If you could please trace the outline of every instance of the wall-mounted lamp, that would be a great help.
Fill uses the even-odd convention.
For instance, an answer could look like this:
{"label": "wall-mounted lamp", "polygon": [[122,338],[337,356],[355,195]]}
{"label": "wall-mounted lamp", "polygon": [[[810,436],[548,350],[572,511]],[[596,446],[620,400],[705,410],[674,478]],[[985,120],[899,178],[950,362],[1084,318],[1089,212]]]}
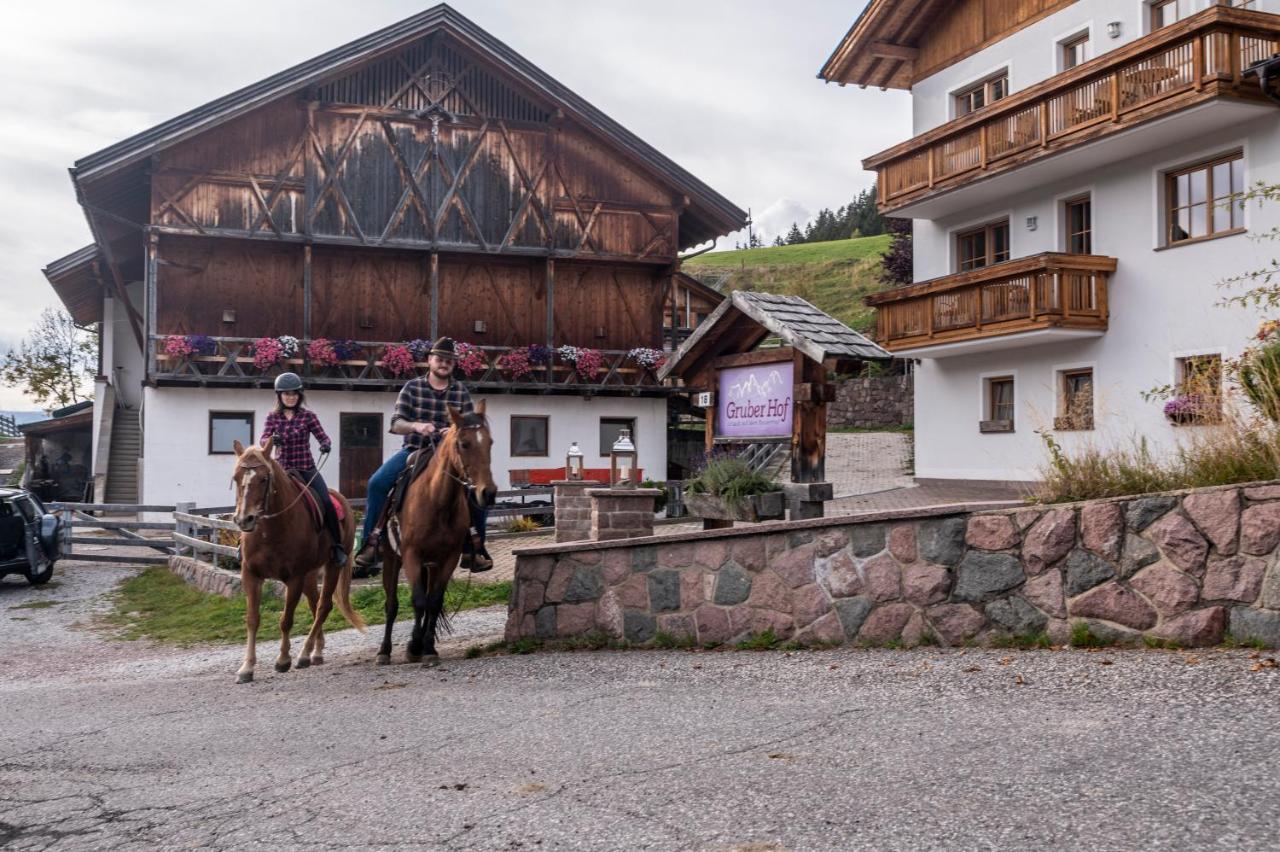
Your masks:
{"label": "wall-mounted lamp", "polygon": [[595,337],[601,339],[605,338],[607,335],[605,327],[595,327]]}
{"label": "wall-mounted lamp", "polygon": [[485,333],[487,330],[487,325],[485,320],[475,320],[473,324],[473,331],[476,333]]}
{"label": "wall-mounted lamp", "polygon": [[222,311],[222,323],[236,323],[236,310],[227,308]]}
{"label": "wall-mounted lamp", "polygon": [[1036,231],[1038,227],[1038,216],[1030,216],[1026,218],[1026,229],[1029,231]]}
{"label": "wall-mounted lamp", "polygon": [[360,317],[359,324],[360,328],[365,329],[370,329],[374,327],[374,320],[372,315],[367,314]]}
{"label": "wall-mounted lamp", "polygon": [[1113,39],[1119,38],[1121,34],[1121,21],[1112,21],[1107,24],[1107,32],[1109,37]]}

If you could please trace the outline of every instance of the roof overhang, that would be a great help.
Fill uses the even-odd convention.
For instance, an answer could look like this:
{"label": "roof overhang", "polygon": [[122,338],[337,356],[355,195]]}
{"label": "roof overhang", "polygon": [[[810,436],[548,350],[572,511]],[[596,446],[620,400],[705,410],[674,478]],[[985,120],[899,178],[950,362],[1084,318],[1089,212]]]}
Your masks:
{"label": "roof overhang", "polygon": [[50,263],[42,271],[75,323],[80,326],[87,326],[102,320],[104,291],[98,268],[99,253],[96,245],[89,245]]}
{"label": "roof overhang", "polygon": [[92,408],[64,417],[56,418],[24,424],[19,427],[24,436],[42,436],[67,431],[86,429],[92,429],[93,415]]}
{"label": "roof overhang", "polygon": [[862,12],[819,71],[818,77],[829,82],[908,90],[912,86],[917,41],[931,15],[943,5],[939,0],[870,0]]}

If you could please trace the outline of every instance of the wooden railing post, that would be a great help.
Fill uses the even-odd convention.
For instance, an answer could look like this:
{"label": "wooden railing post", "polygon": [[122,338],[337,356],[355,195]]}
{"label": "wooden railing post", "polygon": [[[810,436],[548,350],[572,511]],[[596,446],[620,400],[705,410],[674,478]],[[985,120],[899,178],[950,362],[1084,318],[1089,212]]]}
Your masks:
{"label": "wooden railing post", "polygon": [[1239,34],[1233,31],[1228,31],[1226,39],[1230,73],[1233,87],[1238,87],[1241,83],[1241,40]]}
{"label": "wooden railing post", "polygon": [[935,162],[936,145],[931,145],[928,150],[928,185],[931,189],[934,186],[936,169]]}
{"label": "wooden railing post", "polygon": [[1121,88],[1120,83],[1120,71],[1117,70],[1111,74],[1110,94],[1111,102],[1111,120],[1116,123],[1119,119]]}
{"label": "wooden railing post", "polygon": [[1034,273],[1031,278],[1030,286],[1028,311],[1029,313],[1029,320],[1034,321],[1037,315],[1038,301],[1038,293],[1042,277],[1042,273]]}
{"label": "wooden railing post", "polygon": [[1194,77],[1193,84],[1195,90],[1198,91],[1202,90],[1205,73],[1204,35],[1196,35],[1193,44],[1193,73]]}
{"label": "wooden railing post", "polygon": [[1049,138],[1050,127],[1049,110],[1049,99],[1045,99],[1040,103],[1041,148],[1047,147]]}
{"label": "wooden railing post", "polygon": [[980,166],[981,170],[986,171],[988,163],[988,135],[989,125],[986,123],[980,125],[979,132]]}

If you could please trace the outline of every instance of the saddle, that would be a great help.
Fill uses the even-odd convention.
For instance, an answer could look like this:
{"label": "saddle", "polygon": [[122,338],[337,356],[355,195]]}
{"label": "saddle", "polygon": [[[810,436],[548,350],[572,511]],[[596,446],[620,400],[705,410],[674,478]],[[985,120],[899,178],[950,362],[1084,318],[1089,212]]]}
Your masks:
{"label": "saddle", "polygon": [[[293,471],[289,471],[289,476],[302,491],[303,497],[302,502],[306,507],[317,532],[324,530],[324,510],[319,502],[316,490],[309,485],[306,479]],[[333,495],[329,493],[328,497],[334,513],[340,524],[345,518],[345,513],[340,503]]]}
{"label": "saddle", "polygon": [[377,519],[376,529],[386,529],[392,550],[398,554],[400,550],[400,529],[399,518],[409,487],[427,468],[434,454],[434,444],[429,442],[425,446],[412,453],[408,458],[406,466],[398,476],[382,512],[381,517]]}

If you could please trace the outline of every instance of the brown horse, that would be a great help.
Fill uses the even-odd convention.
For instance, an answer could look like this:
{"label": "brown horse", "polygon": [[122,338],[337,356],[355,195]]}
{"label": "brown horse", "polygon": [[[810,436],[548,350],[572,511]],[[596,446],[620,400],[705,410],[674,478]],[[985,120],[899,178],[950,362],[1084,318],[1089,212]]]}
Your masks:
{"label": "brown horse", "polygon": [[492,439],[484,413],[485,401],[478,402],[474,413],[463,416],[452,408],[448,409],[452,426],[441,440],[426,470],[409,486],[400,514],[400,555],[398,560],[385,536],[382,548],[384,589],[386,597],[386,626],[376,662],[382,666],[391,663],[392,632],[398,609],[398,577],[402,565],[412,596],[414,623],[406,654],[408,662],[426,661],[428,665],[439,662],[434,643],[440,630],[447,627],[444,611],[445,590],[457,565],[470,529],[470,499],[490,507],[497,494],[490,467]]}
{"label": "brown horse", "polygon": [[[317,533],[299,486],[271,456],[271,440],[263,447],[245,447],[238,441],[233,442],[237,458],[233,476],[236,492],[235,522],[241,531],[241,578],[246,600],[247,643],[244,661],[237,674],[238,683],[252,682],[256,663],[256,635],[259,626],[261,591],[265,578],[283,581],[286,591],[285,608],[280,619],[281,647],[274,666],[278,673],[291,669],[290,638],[295,610],[301,596],[305,593],[314,622],[297,663],[299,669],[323,662],[324,639],[323,624],[332,609],[335,589],[339,611],[358,631],[365,632],[365,622],[350,606],[351,560],[340,571],[331,564],[332,545],[326,532]],[[354,520],[349,503],[337,491],[329,490],[343,507],[342,547],[349,555],[354,541]],[[324,567],[324,585],[317,604],[316,573]]]}

